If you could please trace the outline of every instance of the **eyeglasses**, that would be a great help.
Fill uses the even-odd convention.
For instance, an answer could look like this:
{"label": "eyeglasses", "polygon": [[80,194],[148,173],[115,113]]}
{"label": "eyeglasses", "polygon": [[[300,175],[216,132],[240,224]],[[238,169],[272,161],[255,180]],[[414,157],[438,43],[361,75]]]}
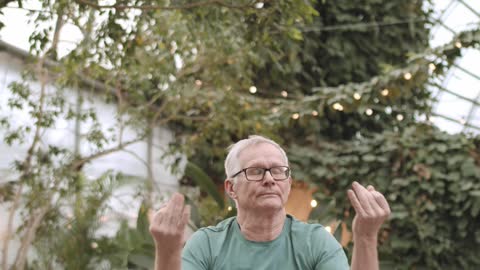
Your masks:
{"label": "eyeglasses", "polygon": [[234,174],[231,178],[237,177],[240,173],[244,172],[245,176],[248,181],[262,181],[264,178],[266,171],[269,171],[272,177],[275,181],[282,181],[288,179],[290,176],[290,168],[286,166],[277,166],[266,169],[268,168],[251,167],[243,169],[240,171]]}

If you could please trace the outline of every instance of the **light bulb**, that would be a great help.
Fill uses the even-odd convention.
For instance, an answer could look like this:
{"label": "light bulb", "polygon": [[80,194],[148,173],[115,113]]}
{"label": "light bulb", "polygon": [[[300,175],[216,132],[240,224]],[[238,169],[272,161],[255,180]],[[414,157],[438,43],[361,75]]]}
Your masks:
{"label": "light bulb", "polygon": [[358,93],[354,93],[353,97],[354,97],[355,100],[360,100],[361,99],[361,95]]}
{"label": "light bulb", "polygon": [[406,80],[410,80],[412,78],[412,74],[408,72],[404,74],[404,79]]}
{"label": "light bulb", "polygon": [[255,4],[255,8],[259,9],[263,8],[264,4],[263,2],[258,2],[256,3]]}
{"label": "light bulb", "polygon": [[255,94],[257,92],[257,88],[255,86],[251,86],[249,89],[249,91],[250,93]]}
{"label": "light bulb", "polygon": [[312,199],[310,203],[311,207],[313,208],[317,206],[318,204],[316,200],[314,199]]}
{"label": "light bulb", "polygon": [[344,108],[343,107],[340,103],[335,103],[334,105],[333,103],[333,107],[332,105],[333,109],[340,111],[343,111]]}
{"label": "light bulb", "polygon": [[299,114],[298,113],[294,113],[292,116],[292,119],[297,120],[299,118]]}
{"label": "light bulb", "polygon": [[389,94],[389,90],[386,88],[381,91],[382,96],[388,96]]}
{"label": "light bulb", "polygon": [[373,110],[369,108],[367,108],[365,112],[368,116],[371,116],[373,114]]}

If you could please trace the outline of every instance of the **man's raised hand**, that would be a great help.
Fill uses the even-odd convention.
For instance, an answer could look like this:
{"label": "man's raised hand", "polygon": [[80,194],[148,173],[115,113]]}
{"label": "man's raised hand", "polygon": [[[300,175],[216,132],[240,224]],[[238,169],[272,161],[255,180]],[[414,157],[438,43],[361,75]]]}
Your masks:
{"label": "man's raised hand", "polygon": [[354,240],[363,239],[376,240],[378,233],[383,222],[387,219],[391,212],[389,205],[384,196],[379,192],[375,190],[373,186],[368,186],[368,188],[363,187],[360,183],[354,182],[351,189],[347,192],[350,201],[356,212],[352,227]]}
{"label": "man's raised hand", "polygon": [[178,193],[174,193],[169,202],[163,207],[155,213],[151,220],[149,229],[154,239],[157,251],[167,256],[173,253],[178,253],[182,250],[185,238],[184,237],[184,232],[190,216],[190,206],[184,206],[184,196]]}

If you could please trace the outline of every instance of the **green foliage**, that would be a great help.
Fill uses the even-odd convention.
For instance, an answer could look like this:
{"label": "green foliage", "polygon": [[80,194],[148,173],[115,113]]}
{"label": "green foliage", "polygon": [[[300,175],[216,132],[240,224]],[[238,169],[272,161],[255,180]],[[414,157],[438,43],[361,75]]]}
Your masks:
{"label": "green foliage", "polygon": [[[333,200],[336,206],[331,212],[341,219],[352,218],[352,210],[344,194],[353,180],[366,185],[371,184],[386,195],[392,210],[392,216],[389,224],[385,226],[381,235],[380,257],[382,261],[394,263],[392,269],[409,269],[416,268],[439,269],[446,267],[456,269],[472,269],[480,265],[475,249],[480,243],[480,236],[475,228],[480,220],[480,202],[478,194],[480,189],[480,158],[479,153],[480,141],[461,134],[451,135],[439,131],[431,126],[418,124],[407,128],[401,132],[386,132],[350,141],[325,141],[303,147],[298,145],[290,148],[290,158],[300,173],[294,176],[317,184],[322,195],[316,195],[327,203]],[[344,217],[346,209],[351,214]],[[300,168],[311,168],[304,171]]]}
{"label": "green foliage", "polygon": [[[105,260],[108,250],[103,250],[103,245],[108,238],[98,236],[97,232],[102,226],[102,217],[108,211],[107,202],[111,197],[114,190],[125,183],[120,175],[116,175],[109,171],[97,179],[88,180],[81,174],[76,175],[74,184],[76,188],[63,189],[58,196],[64,198],[51,207],[45,216],[43,222],[37,231],[35,244],[37,255],[28,268],[35,269],[49,269],[61,266],[70,269],[97,269],[98,264]],[[35,196],[36,203],[43,208],[46,202],[38,202],[39,196]]]}
{"label": "green foliage", "polygon": [[191,178],[200,189],[208,193],[216,202],[219,208],[222,209],[224,208],[224,200],[222,196],[218,191],[212,179],[200,168],[196,165],[188,161],[185,168],[185,177]]}
{"label": "green foliage", "polygon": [[111,252],[110,257],[106,257],[110,260],[110,267],[117,269],[151,269],[154,264],[155,255],[154,252],[155,248],[153,240],[149,232],[148,209],[146,204],[142,204],[139,210],[136,226],[132,229],[126,221],[122,222],[119,230],[114,238],[108,238],[108,244],[104,247]]}

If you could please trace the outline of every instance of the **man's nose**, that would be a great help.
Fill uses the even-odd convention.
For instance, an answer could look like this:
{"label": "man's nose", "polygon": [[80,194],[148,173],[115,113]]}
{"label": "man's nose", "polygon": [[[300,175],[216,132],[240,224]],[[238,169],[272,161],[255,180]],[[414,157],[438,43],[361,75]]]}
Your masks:
{"label": "man's nose", "polygon": [[266,171],[264,176],[263,183],[266,184],[275,184],[275,181],[270,171]]}

